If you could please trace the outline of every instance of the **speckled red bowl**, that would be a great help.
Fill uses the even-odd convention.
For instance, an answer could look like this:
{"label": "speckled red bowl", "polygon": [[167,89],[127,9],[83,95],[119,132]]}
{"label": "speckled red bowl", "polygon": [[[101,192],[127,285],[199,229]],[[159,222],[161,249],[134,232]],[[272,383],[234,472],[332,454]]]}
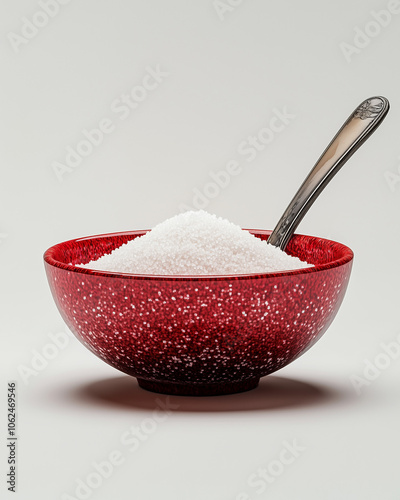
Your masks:
{"label": "speckled red bowl", "polygon": [[[143,235],[146,231],[133,231],[77,239],[55,245],[46,251],[44,257],[47,276],[55,302],[65,322],[80,341],[92,352],[115,368],[136,377],[141,387],[155,392],[186,395],[214,395],[240,392],[256,387],[260,378],[285,366],[310,348],[324,333],[336,315],[345,294],[351,270],[353,254],[349,248],[336,242],[310,236],[294,235],[287,248],[287,252],[315,265],[315,267],[292,271],[262,274],[223,276],[170,276],[136,275],[94,271],[74,266],[98,258],[134,238]],[[271,231],[249,230],[258,237],[266,241]]]}

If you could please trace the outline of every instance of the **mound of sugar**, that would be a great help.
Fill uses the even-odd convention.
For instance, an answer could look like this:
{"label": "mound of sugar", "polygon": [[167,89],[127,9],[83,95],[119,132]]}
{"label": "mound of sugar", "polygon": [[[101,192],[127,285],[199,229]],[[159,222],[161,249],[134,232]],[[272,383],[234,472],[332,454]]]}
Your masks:
{"label": "mound of sugar", "polygon": [[262,273],[311,267],[311,265],[287,254],[283,251],[263,241],[225,219],[200,210],[186,212],[173,217],[159,224],[146,234],[134,239],[96,260],[81,266],[89,269],[137,274],[166,275],[216,275]]}

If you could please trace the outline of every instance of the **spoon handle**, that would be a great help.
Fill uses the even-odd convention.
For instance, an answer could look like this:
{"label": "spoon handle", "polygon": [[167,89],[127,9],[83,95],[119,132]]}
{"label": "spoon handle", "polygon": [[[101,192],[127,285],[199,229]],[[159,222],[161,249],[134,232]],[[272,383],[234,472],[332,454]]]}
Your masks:
{"label": "spoon handle", "polygon": [[285,250],[286,246],[297,227],[313,203],[333,177],[354,153],[367,139],[383,120],[389,109],[389,101],[383,97],[372,97],[362,102],[351,115],[341,128],[325,150],[295,195],[268,239],[268,243]]}

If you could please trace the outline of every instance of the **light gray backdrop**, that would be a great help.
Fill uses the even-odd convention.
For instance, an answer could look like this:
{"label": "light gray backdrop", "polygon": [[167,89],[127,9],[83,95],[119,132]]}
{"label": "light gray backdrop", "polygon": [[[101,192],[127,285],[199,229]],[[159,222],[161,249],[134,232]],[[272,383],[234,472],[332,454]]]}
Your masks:
{"label": "light gray backdrop", "polygon": [[[0,9],[1,93],[1,210],[0,214],[2,422],[0,459],[3,464],[0,497],[39,500],[94,498],[190,500],[278,499],[398,499],[400,332],[399,328],[400,84],[400,3],[396,0],[281,1],[249,0],[193,1],[84,0],[2,0]],[[349,288],[340,312],[324,338],[303,357],[262,383],[259,389],[248,394],[198,400],[160,397],[137,389],[136,384],[103,363],[67,334],[48,290],[41,255],[51,245],[71,238],[114,231],[149,228],[188,207],[203,208],[248,228],[272,228],[303,178],[339,127],[362,99],[379,94],[386,96],[393,107],[382,126],[344,168],[309,212],[297,232],[322,236],[345,243],[356,252]],[[18,388],[18,470],[16,495],[6,490],[6,383],[15,380]],[[173,405],[162,422],[154,422],[153,411],[160,403]]]}

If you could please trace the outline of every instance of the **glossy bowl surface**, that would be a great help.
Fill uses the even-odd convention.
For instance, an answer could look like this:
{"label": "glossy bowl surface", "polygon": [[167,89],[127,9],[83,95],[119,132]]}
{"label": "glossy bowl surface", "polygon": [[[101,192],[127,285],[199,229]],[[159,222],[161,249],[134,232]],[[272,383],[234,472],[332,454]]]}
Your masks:
{"label": "glossy bowl surface", "polygon": [[[44,256],[47,277],[56,304],[65,322],[78,339],[93,353],[112,366],[137,378],[141,387],[155,392],[186,395],[213,395],[239,392],[256,387],[260,378],[285,366],[306,351],[321,337],[333,320],[344,297],[352,267],[353,253],[347,246],[329,240],[310,236],[294,235],[288,245],[287,252],[315,265],[311,268],[273,273],[226,276],[168,276],[138,275],[93,271],[75,266],[98,258],[147,231],[132,231],[76,239],[58,244],[48,249]],[[272,231],[248,230],[265,241]]]}

